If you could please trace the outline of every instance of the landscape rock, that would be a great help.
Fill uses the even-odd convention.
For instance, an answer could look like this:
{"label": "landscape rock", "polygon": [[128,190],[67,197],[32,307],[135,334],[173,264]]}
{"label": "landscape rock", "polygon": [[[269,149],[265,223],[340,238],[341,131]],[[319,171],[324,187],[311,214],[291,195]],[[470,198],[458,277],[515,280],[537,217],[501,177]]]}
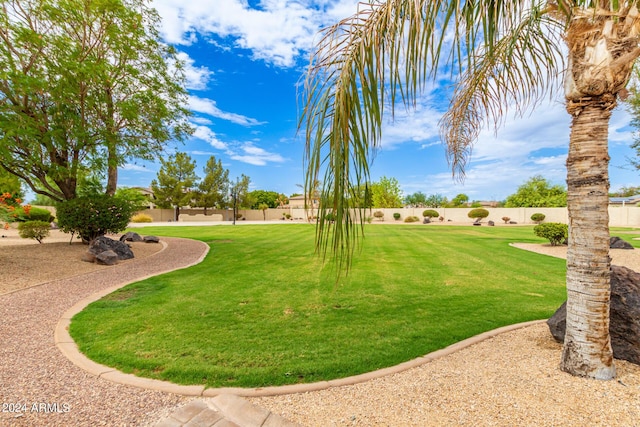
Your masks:
{"label": "landscape rock", "polygon": [[613,237],[610,237],[610,248],[615,249],[634,249],[634,247],[629,243],[619,237],[615,236],[611,236]]}
{"label": "landscape rock", "polygon": [[495,226],[495,222],[491,220],[489,221],[488,222],[488,226]]}
{"label": "landscape rock", "polygon": [[517,222],[515,221],[509,221],[509,224],[517,224]]}
{"label": "landscape rock", "polygon": [[[611,281],[610,330],[612,348],[615,358],[628,361],[640,365],[640,274],[625,267],[612,266]],[[557,341],[563,342],[566,328],[566,301],[547,322],[551,333]]]}
{"label": "landscape rock", "polygon": [[126,243],[116,240],[111,239],[105,236],[100,236],[92,241],[89,246],[89,252],[97,256],[101,253],[106,251],[111,250],[117,254],[119,260],[125,260],[134,258],[134,255],[131,249]]}
{"label": "landscape rock", "polygon": [[118,263],[118,254],[112,250],[106,250],[96,255],[96,263],[103,265],[114,265]]}
{"label": "landscape rock", "polygon": [[133,242],[142,242],[143,238],[137,233],[133,232],[127,232],[121,236],[119,240],[122,242],[130,241]]}
{"label": "landscape rock", "polygon": [[424,225],[425,224],[427,224],[431,223],[431,221],[429,217],[425,217],[423,220]]}
{"label": "landscape rock", "polygon": [[146,236],[142,239],[146,243],[159,243],[160,241],[160,239],[156,236]]}

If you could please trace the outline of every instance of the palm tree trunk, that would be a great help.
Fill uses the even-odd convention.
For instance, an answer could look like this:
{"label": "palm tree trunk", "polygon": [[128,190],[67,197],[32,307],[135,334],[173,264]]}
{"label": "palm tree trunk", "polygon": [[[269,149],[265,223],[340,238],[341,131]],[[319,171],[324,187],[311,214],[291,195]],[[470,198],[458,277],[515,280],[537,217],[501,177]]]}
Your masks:
{"label": "palm tree trunk", "polygon": [[569,218],[569,245],[567,255],[567,311],[566,332],[560,369],[574,375],[604,380],[615,377],[615,369],[609,334],[610,273],[608,195],[609,186],[608,167],[609,159],[607,146],[608,138],[608,127],[611,111],[601,105],[586,106],[573,116],[567,165],[568,206]]}

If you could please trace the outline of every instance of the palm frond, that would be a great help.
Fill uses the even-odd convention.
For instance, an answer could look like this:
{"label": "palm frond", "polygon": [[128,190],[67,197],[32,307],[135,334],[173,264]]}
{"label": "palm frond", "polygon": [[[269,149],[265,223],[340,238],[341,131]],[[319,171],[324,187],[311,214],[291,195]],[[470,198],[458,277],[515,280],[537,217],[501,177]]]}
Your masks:
{"label": "palm frond", "polygon": [[475,59],[472,66],[463,73],[457,83],[449,108],[440,121],[441,137],[447,147],[447,155],[454,176],[464,177],[464,171],[474,143],[481,129],[486,125],[495,129],[499,128],[511,105],[518,117],[530,111],[541,101],[548,96],[553,96],[560,87],[558,77],[564,69],[564,56],[561,48],[564,44],[561,38],[560,22],[536,9],[530,9],[517,25],[505,29],[491,51],[486,50],[474,53]]}
{"label": "palm frond", "polygon": [[[385,111],[393,112],[396,104],[414,105],[427,79],[436,76],[440,66],[447,67],[456,75],[467,69],[484,68],[475,55],[468,55],[480,46],[491,56],[496,48],[501,53],[505,48],[498,45],[505,29],[516,27],[524,10],[539,5],[543,0],[515,1],[509,0],[465,1],[423,0],[372,0],[362,4],[358,13],[323,31],[306,78],[300,127],[305,128],[306,144],[305,166],[306,170],[305,193],[311,194],[315,182],[321,182],[316,244],[317,251],[325,255],[330,249],[341,266],[348,266],[363,230],[364,209],[356,205],[358,189],[369,181],[369,166],[381,141],[381,130]],[[471,97],[467,105],[479,102]],[[332,221],[327,220],[327,213],[331,214]],[[468,115],[474,110],[466,108]]]}

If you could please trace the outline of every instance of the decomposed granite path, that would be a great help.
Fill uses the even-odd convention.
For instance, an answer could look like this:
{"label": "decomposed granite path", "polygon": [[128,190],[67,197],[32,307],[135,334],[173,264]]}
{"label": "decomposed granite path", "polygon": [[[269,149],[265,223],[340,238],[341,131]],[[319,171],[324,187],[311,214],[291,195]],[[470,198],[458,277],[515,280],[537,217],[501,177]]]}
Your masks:
{"label": "decomposed granite path", "polygon": [[[161,420],[166,425],[172,425],[176,419],[186,422],[193,418],[191,426],[200,421],[212,420],[215,410],[202,411],[202,401],[164,391],[156,391],[117,383],[92,375],[71,362],[56,345],[54,331],[63,314],[79,302],[101,292],[153,275],[186,267],[200,262],[208,252],[208,245],[190,239],[162,238],[164,249],[153,255],[97,271],[65,279],[53,279],[43,284],[0,296],[0,426],[133,426],[156,425]],[[244,409],[253,408],[249,403],[234,396],[224,396],[218,399],[220,408]],[[235,424],[218,415],[216,421],[219,426]],[[269,411],[261,411],[260,415],[269,415]]]}

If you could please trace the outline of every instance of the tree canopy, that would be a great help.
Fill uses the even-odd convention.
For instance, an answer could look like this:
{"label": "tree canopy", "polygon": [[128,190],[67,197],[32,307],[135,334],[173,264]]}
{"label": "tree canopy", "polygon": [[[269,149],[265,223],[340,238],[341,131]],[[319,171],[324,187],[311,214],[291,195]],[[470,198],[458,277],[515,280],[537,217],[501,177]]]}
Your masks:
{"label": "tree canopy", "polygon": [[229,171],[223,168],[222,163],[218,158],[217,162],[215,157],[211,156],[208,160],[206,165],[203,169],[205,175],[198,185],[196,202],[196,206],[205,207],[205,213],[207,208],[220,208],[224,206],[228,197],[229,177]]}
{"label": "tree canopy", "polygon": [[160,153],[164,143],[171,140],[179,140],[191,130],[187,123],[185,79],[183,69],[172,48],[160,42],[157,29],[159,22],[158,13],[143,0],[112,0],[99,2],[87,0],[0,0],[0,167],[22,179],[34,192],[58,201],[75,198],[79,174],[90,170],[107,178],[107,194],[114,194],[117,183],[117,168],[130,158],[154,158]]}
{"label": "tree canopy", "polygon": [[567,193],[565,188],[560,185],[553,185],[546,179],[540,175],[535,175],[526,182],[518,187],[516,193],[510,195],[506,198],[505,207],[563,207],[567,205]]}
{"label": "tree canopy", "polygon": [[156,204],[162,208],[176,208],[175,220],[178,220],[180,207],[190,205],[193,201],[196,195],[194,192],[197,186],[198,177],[195,172],[196,164],[187,153],[177,152],[166,159],[160,158],[161,167],[157,175],[157,179],[152,180],[151,187],[156,198]]}
{"label": "tree canopy", "polygon": [[402,207],[402,192],[398,180],[392,177],[390,178],[382,176],[379,181],[371,183],[370,187],[372,207],[377,208],[395,208]]}

